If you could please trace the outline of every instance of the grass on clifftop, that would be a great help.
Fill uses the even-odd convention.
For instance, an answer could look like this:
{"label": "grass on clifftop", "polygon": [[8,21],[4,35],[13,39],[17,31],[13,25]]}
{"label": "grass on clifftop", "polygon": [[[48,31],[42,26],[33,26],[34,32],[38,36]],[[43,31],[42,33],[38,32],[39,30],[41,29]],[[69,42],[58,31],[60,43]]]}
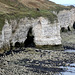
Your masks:
{"label": "grass on clifftop", "polygon": [[11,20],[9,19],[18,19],[22,18],[27,17],[30,19],[32,18],[36,19],[38,17],[42,16],[43,17],[47,17],[51,22],[51,23],[55,22],[53,21],[57,19],[57,16],[50,12],[51,11],[46,10],[42,10],[38,11],[34,10],[30,10],[23,12],[18,12],[20,11],[11,13],[6,13],[2,14],[1,12],[0,17],[0,31],[1,31],[5,21],[5,19]]}
{"label": "grass on clifftop", "polygon": [[[55,21],[53,20],[57,20],[57,16],[52,13],[52,11],[54,11],[59,12],[60,10],[67,9],[72,9],[70,7],[66,7],[61,5],[59,5],[47,0],[42,0],[44,1],[40,0],[0,0],[0,32],[2,30],[5,20],[6,19],[10,20],[11,19],[19,19],[24,17],[28,17],[29,19],[32,18],[36,18],[42,16],[43,17],[47,17],[51,22],[52,23]],[[39,10],[40,11],[37,11],[37,7]]]}

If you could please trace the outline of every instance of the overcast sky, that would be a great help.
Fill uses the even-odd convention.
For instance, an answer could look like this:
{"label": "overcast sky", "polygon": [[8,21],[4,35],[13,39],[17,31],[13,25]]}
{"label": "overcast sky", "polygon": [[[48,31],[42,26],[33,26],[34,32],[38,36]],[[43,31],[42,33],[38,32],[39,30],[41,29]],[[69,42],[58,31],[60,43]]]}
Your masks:
{"label": "overcast sky", "polygon": [[75,0],[49,0],[52,1],[58,4],[75,4]]}

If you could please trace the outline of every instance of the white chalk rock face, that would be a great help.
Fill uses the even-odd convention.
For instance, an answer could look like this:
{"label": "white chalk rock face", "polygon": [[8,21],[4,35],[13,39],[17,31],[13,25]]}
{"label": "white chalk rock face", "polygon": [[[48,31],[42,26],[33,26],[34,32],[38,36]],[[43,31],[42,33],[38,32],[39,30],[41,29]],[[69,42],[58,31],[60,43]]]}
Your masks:
{"label": "white chalk rock face", "polygon": [[66,30],[67,29],[69,25],[70,29],[74,28],[73,27],[73,25],[75,21],[75,8],[70,10],[65,10],[61,11],[57,14],[59,25],[60,23],[61,29],[63,26]]}
{"label": "white chalk rock face", "polygon": [[60,30],[60,25],[59,27],[58,23],[51,24],[48,20],[49,19],[46,19],[42,17],[39,18],[39,23],[37,23],[36,27],[35,25],[33,29],[35,33],[35,41],[36,45],[57,45],[61,44]]}
{"label": "white chalk rock face", "polygon": [[7,20],[5,20],[5,24],[2,30],[2,42],[5,43],[9,43],[10,40],[12,35],[12,28],[10,24],[9,24]]}
{"label": "white chalk rock face", "polygon": [[10,39],[11,41],[13,44],[13,45],[17,42],[25,42],[26,38],[27,40],[27,35],[30,28],[32,28],[32,33],[34,37],[34,40],[33,40],[36,46],[37,45],[60,45],[61,43],[60,31],[60,27],[59,23],[54,22],[52,25],[48,19],[43,17],[40,17],[36,19],[31,18],[33,19],[29,20],[28,18],[23,18],[18,21],[16,20],[11,20],[9,24],[7,20],[6,19],[5,24],[2,30],[2,42],[5,43],[10,43]]}
{"label": "white chalk rock face", "polygon": [[0,35],[0,49],[2,47],[3,43],[2,39],[2,35]]}

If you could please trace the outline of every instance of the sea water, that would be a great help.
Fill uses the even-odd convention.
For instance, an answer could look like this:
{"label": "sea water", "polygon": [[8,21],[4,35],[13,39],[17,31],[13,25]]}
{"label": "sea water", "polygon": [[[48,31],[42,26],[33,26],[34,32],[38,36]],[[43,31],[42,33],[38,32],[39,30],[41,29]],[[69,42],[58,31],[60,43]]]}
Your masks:
{"label": "sea water", "polygon": [[[69,66],[63,67],[65,66],[60,66],[61,69],[62,67],[64,71],[65,69],[65,72],[61,72],[61,75],[75,75],[75,63],[70,64]],[[75,51],[75,50],[74,50],[69,49],[65,50],[65,52],[74,53]]]}

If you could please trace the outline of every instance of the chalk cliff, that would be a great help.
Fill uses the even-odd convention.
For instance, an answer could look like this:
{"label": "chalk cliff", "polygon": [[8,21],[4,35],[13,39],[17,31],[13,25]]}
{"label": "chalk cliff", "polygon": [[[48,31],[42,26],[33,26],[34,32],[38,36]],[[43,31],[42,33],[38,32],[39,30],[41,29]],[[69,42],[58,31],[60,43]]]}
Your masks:
{"label": "chalk cliff", "polygon": [[43,46],[48,45],[50,46],[59,45],[63,44],[61,42],[60,31],[63,27],[64,28],[67,30],[72,30],[74,26],[73,27],[75,20],[75,8],[67,7],[57,4],[56,4],[53,2],[46,0],[6,0],[8,1],[4,0],[0,0],[0,8],[1,6],[0,11],[0,47],[1,47],[6,44],[8,44],[9,47],[11,42],[13,45],[14,46],[16,42],[27,44],[25,43],[29,44],[26,42],[29,41],[34,42],[36,46]]}
{"label": "chalk cliff", "polygon": [[33,40],[36,46],[37,45],[60,45],[61,44],[60,29],[60,25],[55,21],[53,24],[51,23],[50,22],[47,18],[41,17],[40,17],[36,19],[31,18],[33,19],[29,20],[28,18],[23,18],[18,21],[16,20],[10,20],[10,24],[7,19],[6,21],[5,19],[5,24],[2,30],[2,43],[8,43],[9,45],[10,41],[13,43],[14,46],[16,42],[21,42],[19,43],[24,42],[25,42],[26,38],[27,40],[27,35],[30,28],[32,28],[32,35],[34,36],[34,40]]}
{"label": "chalk cliff", "polygon": [[70,10],[65,10],[61,11],[57,14],[58,18],[58,21],[62,29],[62,27],[63,27],[68,30],[68,26],[71,30],[73,29],[73,25],[75,21],[75,8],[74,8]]}
{"label": "chalk cliff", "polygon": [[68,26],[71,30],[73,29],[73,25],[75,21],[75,16],[74,18],[75,14],[75,9],[70,9],[72,10],[64,10],[59,12],[58,14],[56,13],[58,19],[58,23],[57,21],[54,21],[54,23],[51,23],[48,18],[40,17],[39,17],[35,19],[31,18],[31,19],[26,18],[28,17],[23,18],[16,20],[18,19],[10,20],[10,22],[7,21],[9,20],[5,20],[5,22],[4,26],[2,30],[2,35],[0,35],[0,46],[1,46],[5,43],[6,43],[10,44],[10,40],[13,44],[14,46],[16,42],[21,42],[19,43],[23,42],[24,43],[27,38],[27,35],[30,28],[32,28],[32,35],[34,36],[34,40],[33,40],[36,46],[37,45],[58,45],[62,44],[61,41],[60,33],[60,29],[63,27],[66,29],[68,29]]}

